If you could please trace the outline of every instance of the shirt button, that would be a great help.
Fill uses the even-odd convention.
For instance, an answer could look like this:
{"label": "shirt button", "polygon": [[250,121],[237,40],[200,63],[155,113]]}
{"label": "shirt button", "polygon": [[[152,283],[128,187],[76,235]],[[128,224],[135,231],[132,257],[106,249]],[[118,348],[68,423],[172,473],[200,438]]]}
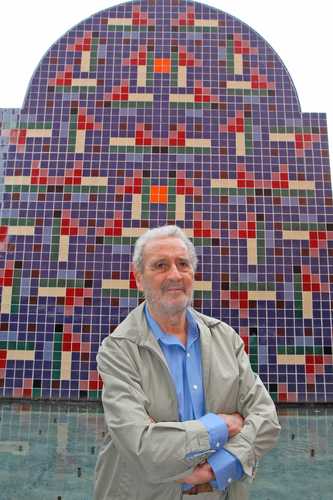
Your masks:
{"label": "shirt button", "polygon": [[217,448],[221,447],[220,446],[220,442],[217,442],[216,445]]}
{"label": "shirt button", "polygon": [[228,483],[230,484],[232,482],[232,478],[228,478]]}
{"label": "shirt button", "polygon": [[197,385],[193,385],[193,389],[196,390],[198,389],[198,386]]}
{"label": "shirt button", "polygon": [[187,353],[187,357],[190,358],[190,353]]}

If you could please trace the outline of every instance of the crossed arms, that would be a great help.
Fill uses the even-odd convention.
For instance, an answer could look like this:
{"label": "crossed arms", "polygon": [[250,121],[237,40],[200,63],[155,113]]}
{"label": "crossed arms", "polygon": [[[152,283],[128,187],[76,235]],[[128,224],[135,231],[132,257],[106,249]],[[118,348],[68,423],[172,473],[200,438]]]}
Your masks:
{"label": "crossed arms", "polygon": [[[156,372],[154,380],[148,380],[149,396],[144,392],[141,370],[145,370],[147,365],[152,365],[154,373],[157,368],[152,357],[147,353],[139,352],[137,345],[127,339],[109,337],[98,355],[98,369],[104,383],[103,402],[106,422],[115,445],[124,458],[130,462],[153,483],[184,482],[195,485],[211,481],[215,477],[210,466],[206,461],[212,453],[207,430],[199,420],[181,422],[175,421],[177,414],[176,404],[170,400],[167,405],[163,403],[163,421],[152,422],[149,416],[150,398],[160,398],[166,389],[164,374]],[[274,445],[280,430],[274,406],[262,383],[252,372],[240,338],[234,335],[234,348],[239,376],[238,412],[230,415],[220,414],[227,424],[230,439],[224,444],[224,449],[236,457],[240,462],[246,475],[251,478],[257,459]]]}

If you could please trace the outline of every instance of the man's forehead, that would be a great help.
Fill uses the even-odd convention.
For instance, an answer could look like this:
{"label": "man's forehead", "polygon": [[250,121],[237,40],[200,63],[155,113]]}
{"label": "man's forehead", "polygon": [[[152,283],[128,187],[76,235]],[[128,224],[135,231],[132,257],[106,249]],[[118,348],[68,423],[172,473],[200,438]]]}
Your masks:
{"label": "man's forehead", "polygon": [[157,257],[170,256],[174,255],[181,256],[187,258],[189,258],[188,248],[184,242],[180,238],[174,237],[166,237],[164,238],[157,238],[153,240],[147,242],[145,246],[143,256],[151,258]]}

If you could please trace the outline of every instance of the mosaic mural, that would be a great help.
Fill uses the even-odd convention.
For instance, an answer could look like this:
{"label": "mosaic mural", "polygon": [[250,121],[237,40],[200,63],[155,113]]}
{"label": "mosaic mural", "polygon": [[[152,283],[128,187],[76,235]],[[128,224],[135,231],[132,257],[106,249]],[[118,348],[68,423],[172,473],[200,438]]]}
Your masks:
{"label": "mosaic mural", "polygon": [[0,111],[0,148],[1,210],[0,233],[0,389],[3,397],[85,399],[99,399],[101,386],[94,361],[99,344],[141,299],[130,271],[131,252],[136,238],[149,227],[176,222],[192,238],[201,259],[196,279],[194,304],[199,310],[229,322],[245,341],[254,370],[258,372],[275,400],[284,402],[333,401],[332,315],[333,253],[333,207],[328,152],[326,114],[302,112],[294,85],[282,61],[266,41],[247,25],[225,13],[198,3],[175,0],[146,0],[119,5],[92,16],[69,31],[50,48],[33,75],[22,109]]}

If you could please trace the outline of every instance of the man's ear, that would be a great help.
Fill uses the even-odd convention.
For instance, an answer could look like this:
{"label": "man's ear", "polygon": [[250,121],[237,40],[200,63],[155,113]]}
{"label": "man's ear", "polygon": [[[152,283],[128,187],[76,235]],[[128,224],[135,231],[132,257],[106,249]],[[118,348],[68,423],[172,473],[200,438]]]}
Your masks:
{"label": "man's ear", "polygon": [[132,270],[134,277],[136,281],[136,285],[139,291],[143,292],[142,277],[142,273],[138,270],[134,264],[132,264]]}

